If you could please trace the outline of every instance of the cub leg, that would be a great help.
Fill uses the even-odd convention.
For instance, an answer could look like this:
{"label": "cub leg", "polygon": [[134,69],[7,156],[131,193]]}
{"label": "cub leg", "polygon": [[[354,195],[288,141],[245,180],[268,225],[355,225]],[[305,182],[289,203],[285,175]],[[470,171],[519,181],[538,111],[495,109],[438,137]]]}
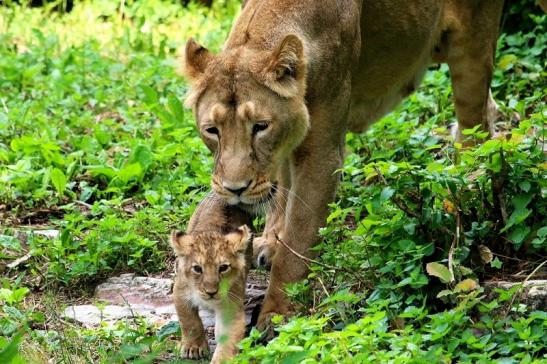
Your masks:
{"label": "cub leg", "polygon": [[253,240],[253,262],[259,267],[269,267],[271,264],[271,260],[275,252],[278,243],[275,234],[282,230],[284,224],[287,201],[290,189],[290,172],[285,162],[278,173],[277,190],[266,215],[266,224],[262,236],[258,237]]}
{"label": "cub leg", "polygon": [[181,356],[186,359],[200,359],[205,357],[208,351],[208,345],[202,321],[198,313],[198,309],[192,305],[187,298],[188,294],[185,290],[180,287],[175,282],[174,295],[175,306],[181,327],[182,335],[181,343],[180,344]]}
{"label": "cub leg", "polygon": [[499,0],[473,1],[473,14],[466,14],[461,16],[457,24],[448,29],[446,60],[449,66],[454,98],[456,114],[458,121],[458,127],[453,131],[457,140],[462,141],[461,131],[479,125],[492,136],[496,135],[494,124],[498,115],[497,106],[491,94],[490,87],[493,70],[493,66],[503,1]]}
{"label": "cub leg", "polygon": [[215,333],[215,337],[217,342],[217,346],[212,358],[211,364],[219,364],[237,355],[239,342],[244,338],[246,325],[243,303],[242,302],[234,306],[223,307],[218,310],[216,314]]}

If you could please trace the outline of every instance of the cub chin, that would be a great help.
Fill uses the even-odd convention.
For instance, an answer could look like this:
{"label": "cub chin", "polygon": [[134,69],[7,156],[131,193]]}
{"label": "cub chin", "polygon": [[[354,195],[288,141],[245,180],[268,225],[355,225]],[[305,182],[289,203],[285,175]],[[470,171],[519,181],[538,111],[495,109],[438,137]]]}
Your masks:
{"label": "cub chin", "polygon": [[170,242],[177,256],[175,268],[174,300],[182,331],[181,353],[184,358],[193,359],[201,359],[207,355],[208,346],[203,324],[198,314],[198,308],[203,307],[215,311],[215,334],[217,346],[210,363],[219,363],[236,355],[238,351],[237,345],[245,333],[245,325],[244,300],[246,280],[252,254],[252,233],[246,224],[238,227],[233,226],[243,222],[250,222],[250,218],[242,211],[236,211],[233,206],[226,206],[223,200],[211,194],[198,207],[191,220],[186,234],[176,231],[172,232]]}

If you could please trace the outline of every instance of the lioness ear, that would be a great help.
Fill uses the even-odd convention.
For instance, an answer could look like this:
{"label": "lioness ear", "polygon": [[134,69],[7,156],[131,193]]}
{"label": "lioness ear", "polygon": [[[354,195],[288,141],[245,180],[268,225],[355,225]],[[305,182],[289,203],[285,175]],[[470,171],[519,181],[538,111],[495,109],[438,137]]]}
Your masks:
{"label": "lioness ear", "polygon": [[170,238],[170,243],[174,251],[178,255],[187,255],[190,248],[193,240],[191,236],[187,235],[180,231],[172,231]]}
{"label": "lioness ear", "polygon": [[199,44],[191,37],[187,42],[185,49],[184,56],[184,73],[189,77],[191,81],[194,81],[200,77],[204,72],[210,62],[214,57],[212,53],[205,48]]}
{"label": "lioness ear", "polygon": [[235,251],[239,254],[245,254],[246,251],[249,245],[252,241],[252,233],[246,225],[241,226],[234,232],[227,234],[226,237],[233,245]]}
{"label": "lioness ear", "polygon": [[268,63],[262,72],[263,83],[281,96],[288,98],[296,96],[300,93],[304,94],[305,88],[306,67],[305,62],[303,42],[294,34],[288,34],[273,52]]}

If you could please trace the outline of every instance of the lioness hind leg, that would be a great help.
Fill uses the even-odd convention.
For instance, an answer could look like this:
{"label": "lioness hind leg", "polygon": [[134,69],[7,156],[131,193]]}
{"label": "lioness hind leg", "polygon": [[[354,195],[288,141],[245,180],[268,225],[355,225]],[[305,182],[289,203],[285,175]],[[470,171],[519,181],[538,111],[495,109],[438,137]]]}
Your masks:
{"label": "lioness hind leg", "polygon": [[461,131],[479,125],[492,136],[496,134],[494,124],[498,116],[497,106],[491,94],[490,86],[493,70],[493,65],[501,13],[504,1],[500,0],[478,1],[472,0],[473,6],[469,5],[473,13],[461,15],[459,21],[448,30],[446,60],[449,66],[454,98],[458,126],[454,133],[458,141],[462,139]]}

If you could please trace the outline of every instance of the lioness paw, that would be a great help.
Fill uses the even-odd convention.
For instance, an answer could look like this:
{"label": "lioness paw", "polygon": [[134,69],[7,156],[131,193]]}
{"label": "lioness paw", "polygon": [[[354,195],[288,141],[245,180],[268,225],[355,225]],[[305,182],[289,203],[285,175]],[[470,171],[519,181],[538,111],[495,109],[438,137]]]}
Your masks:
{"label": "lioness paw", "polygon": [[275,238],[268,238],[264,236],[254,238],[253,243],[253,261],[257,268],[261,268],[270,269],[271,265],[272,259],[276,251],[277,242]]}
{"label": "lioness paw", "polygon": [[183,359],[200,359],[205,358],[208,354],[209,348],[206,340],[204,339],[203,341],[196,343],[181,343],[180,349],[181,355]]}
{"label": "lioness paw", "polygon": [[282,321],[277,324],[272,323],[272,318],[281,314],[280,313],[274,312],[270,312],[268,313],[264,313],[259,316],[258,321],[256,326],[257,330],[261,333],[261,338],[259,339],[263,342],[267,342],[273,339],[276,335],[275,326],[277,325],[281,325],[287,322],[286,316],[282,314],[281,315],[284,317]]}

